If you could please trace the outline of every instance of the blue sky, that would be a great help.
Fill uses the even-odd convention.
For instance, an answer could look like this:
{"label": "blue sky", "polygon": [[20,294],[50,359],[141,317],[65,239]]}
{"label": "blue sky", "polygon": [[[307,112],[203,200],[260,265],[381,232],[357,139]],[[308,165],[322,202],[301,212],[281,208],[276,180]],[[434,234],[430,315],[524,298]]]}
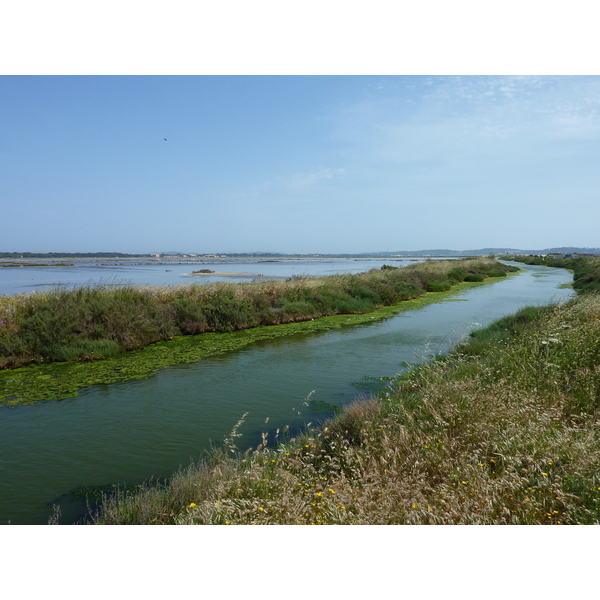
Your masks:
{"label": "blue sky", "polygon": [[600,76],[0,76],[0,161],[2,165],[0,251],[240,252],[349,253],[440,248],[599,246],[598,225],[600,214]]}

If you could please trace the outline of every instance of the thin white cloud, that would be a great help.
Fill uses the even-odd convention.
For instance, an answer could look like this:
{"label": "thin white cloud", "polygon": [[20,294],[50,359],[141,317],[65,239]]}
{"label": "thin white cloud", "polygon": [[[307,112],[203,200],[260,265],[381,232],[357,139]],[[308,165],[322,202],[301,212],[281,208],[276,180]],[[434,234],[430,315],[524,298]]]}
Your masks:
{"label": "thin white cloud", "polygon": [[296,173],[289,175],[275,177],[263,183],[259,189],[276,188],[282,188],[290,190],[305,190],[321,182],[339,178],[343,176],[344,172],[344,168],[320,168],[314,171],[302,173]]}

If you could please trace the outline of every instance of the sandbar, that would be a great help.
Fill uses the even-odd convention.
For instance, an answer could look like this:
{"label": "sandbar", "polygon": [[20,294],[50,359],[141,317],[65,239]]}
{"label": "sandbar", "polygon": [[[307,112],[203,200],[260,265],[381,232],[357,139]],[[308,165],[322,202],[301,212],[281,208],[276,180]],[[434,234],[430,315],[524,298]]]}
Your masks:
{"label": "sandbar", "polygon": [[197,272],[193,272],[190,274],[197,276],[220,276],[243,277],[256,277],[261,275],[243,272],[213,272],[207,273]]}

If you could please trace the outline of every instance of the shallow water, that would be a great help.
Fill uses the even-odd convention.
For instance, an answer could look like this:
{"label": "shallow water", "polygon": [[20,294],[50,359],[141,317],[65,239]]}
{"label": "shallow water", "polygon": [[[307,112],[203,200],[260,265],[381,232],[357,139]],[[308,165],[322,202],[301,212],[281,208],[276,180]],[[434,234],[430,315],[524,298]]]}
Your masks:
{"label": "shallow water", "polygon": [[493,284],[472,288],[455,297],[464,301],[440,302],[372,324],[313,334],[305,334],[254,343],[244,349],[191,364],[167,368],[147,380],[90,387],[81,391],[78,397],[62,401],[52,401],[11,409],[0,409],[0,523],[46,523],[54,502],[61,504],[64,523],[82,516],[83,504],[71,500],[68,493],[78,486],[100,486],[113,483],[132,483],[153,477],[164,477],[202,455],[212,442],[221,442],[245,411],[249,413],[239,431],[238,446],[242,451],[259,442],[261,431],[273,437],[276,429],[289,425],[293,430],[322,418],[303,403],[314,389],[311,399],[341,406],[354,400],[362,392],[353,385],[365,376],[390,376],[404,370],[404,362],[418,362],[424,356],[447,351],[456,341],[478,326],[483,326],[526,305],[542,305],[571,297],[573,290],[558,287],[573,280],[567,270],[518,265],[527,271]]}
{"label": "shallow water", "polygon": [[[72,266],[18,267],[0,268],[0,295],[12,295],[46,289],[55,285],[76,286],[107,284],[123,284],[164,286],[169,285],[188,285],[192,283],[210,283],[218,281],[247,282],[264,279],[285,279],[295,276],[325,276],[340,273],[359,273],[387,264],[400,267],[427,260],[423,258],[400,259],[356,258],[282,258],[269,263],[264,260],[222,260],[195,262],[184,262],[175,260],[153,264],[144,264],[146,260],[135,259],[83,261],[77,262]],[[191,271],[198,271],[202,269],[209,269],[216,272],[244,272],[244,276],[193,275]]]}

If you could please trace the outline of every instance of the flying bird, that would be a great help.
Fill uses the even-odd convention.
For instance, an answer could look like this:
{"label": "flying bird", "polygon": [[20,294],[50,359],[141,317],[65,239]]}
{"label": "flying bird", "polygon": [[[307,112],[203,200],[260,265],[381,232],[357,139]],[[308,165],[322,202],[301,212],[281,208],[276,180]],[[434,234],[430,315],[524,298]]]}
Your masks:
{"label": "flying bird", "polygon": [[167,138],[163,138],[165,142],[166,140],[167,142]]}

